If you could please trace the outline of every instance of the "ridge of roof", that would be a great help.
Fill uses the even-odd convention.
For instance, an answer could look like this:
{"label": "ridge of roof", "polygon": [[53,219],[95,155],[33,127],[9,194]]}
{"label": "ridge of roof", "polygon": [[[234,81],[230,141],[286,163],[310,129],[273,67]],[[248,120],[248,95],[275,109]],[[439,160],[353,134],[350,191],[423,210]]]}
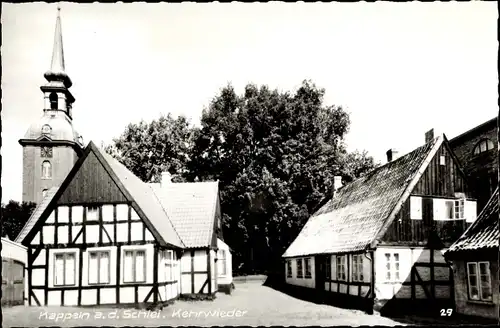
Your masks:
{"label": "ridge of roof", "polygon": [[497,121],[497,117],[495,117],[491,119],[472,128],[460,134],[449,140],[450,143],[453,143],[469,134],[481,129]]}

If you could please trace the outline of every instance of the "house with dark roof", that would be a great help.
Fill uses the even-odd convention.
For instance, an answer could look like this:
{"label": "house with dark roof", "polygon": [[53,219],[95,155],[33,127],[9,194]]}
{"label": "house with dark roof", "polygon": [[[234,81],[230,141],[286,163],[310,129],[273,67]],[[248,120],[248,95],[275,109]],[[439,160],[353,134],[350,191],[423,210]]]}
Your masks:
{"label": "house with dark roof", "polygon": [[500,237],[499,222],[499,192],[498,187],[478,218],[456,242],[448,249],[444,255],[447,260],[452,262],[453,266],[456,312],[461,314],[477,316],[494,319],[498,319],[500,315],[499,309],[500,303],[499,284],[499,241]]}
{"label": "house with dark roof", "polygon": [[[29,305],[91,306],[116,304],[125,305],[162,304],[174,300],[183,293],[192,294],[202,293],[214,295],[217,290],[216,255],[218,248],[217,230],[219,226],[218,183],[194,183],[180,192],[183,187],[162,190],[151,184],[145,183],[133,174],[123,165],[90,142],[82,155],[60,186],[51,188],[35,210],[15,241],[28,248],[26,293]],[[192,253],[199,248],[205,249],[204,253]],[[191,275],[183,275],[183,271],[189,271]],[[188,249],[187,258],[184,249]]]}
{"label": "house with dark roof", "polygon": [[473,197],[477,199],[477,204],[479,213],[483,209],[498,185],[498,149],[497,144],[498,140],[497,129],[497,118],[495,117],[451,139],[450,140],[450,146],[457,157],[463,170],[467,177],[469,189]]}
{"label": "house with dark roof", "polygon": [[476,201],[469,196],[465,178],[444,134],[434,138],[433,129],[426,134],[426,144],[397,159],[393,150],[388,151],[388,163],[339,188],[338,179],[335,193],[309,219],[299,234],[283,255],[285,261],[286,283],[305,292],[313,290],[325,300],[361,306],[367,310],[388,311],[404,305],[408,308],[439,306],[449,306],[453,297],[452,273],[442,254],[465,230],[468,222],[473,222],[476,217]]}

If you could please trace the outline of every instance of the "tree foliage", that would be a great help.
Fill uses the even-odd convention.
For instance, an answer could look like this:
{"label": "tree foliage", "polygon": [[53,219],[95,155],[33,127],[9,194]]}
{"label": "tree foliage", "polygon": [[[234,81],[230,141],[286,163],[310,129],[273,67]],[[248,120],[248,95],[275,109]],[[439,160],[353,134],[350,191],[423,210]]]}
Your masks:
{"label": "tree foliage", "polygon": [[112,154],[144,181],[158,181],[160,171],[168,170],[173,175],[177,174],[177,181],[219,180],[220,186],[224,238],[234,251],[233,263],[246,265],[245,271],[270,269],[295,237],[323,198],[331,193],[334,176],[341,175],[346,183],[374,167],[373,159],[365,152],[347,152],[344,140],[350,125],[349,115],[339,106],[323,104],[324,90],[317,87],[310,81],[305,81],[295,92],[282,92],[270,89],[266,86],[247,85],[242,95],[238,95],[231,85],[222,88],[202,114],[200,128],[190,127],[186,119],[182,117],[174,119],[169,115],[149,123],[130,124],[106,151]]}
{"label": "tree foliage", "polygon": [[162,172],[168,171],[173,177],[173,182],[178,182],[183,181],[183,177],[186,172],[186,165],[189,160],[189,155],[195,131],[191,127],[189,122],[183,115],[175,119],[169,114],[148,123],[144,121],[129,124],[119,138],[115,138],[112,144],[105,147],[105,151],[115,157],[137,176],[142,180],[146,182],[159,182]]}
{"label": "tree foliage", "polygon": [[35,203],[18,202],[11,199],[7,204],[1,204],[1,216],[2,236],[7,236],[12,240],[16,238],[28,220],[30,216],[36,207]]}

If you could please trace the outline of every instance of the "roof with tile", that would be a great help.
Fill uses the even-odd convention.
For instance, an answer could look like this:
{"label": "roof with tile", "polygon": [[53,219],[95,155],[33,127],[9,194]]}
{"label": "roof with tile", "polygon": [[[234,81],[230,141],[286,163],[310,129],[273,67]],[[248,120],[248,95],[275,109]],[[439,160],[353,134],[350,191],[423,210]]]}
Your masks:
{"label": "roof with tile", "polygon": [[[134,201],[144,214],[149,224],[153,234],[159,235],[164,243],[179,247],[184,247],[183,243],[176,231],[161,203],[150,185],[145,183],[132,173],[126,167],[111,156],[102,151],[91,141],[87,147],[83,156],[75,166],[82,163],[91,151],[93,152],[110,173],[113,179],[117,179],[117,185],[123,184],[125,194],[130,194],[130,201]],[[35,210],[30,219],[21,232],[16,241],[22,242],[23,240],[33,228],[54,198],[59,191],[59,188],[53,188]],[[71,172],[66,179],[72,179]],[[60,188],[64,186],[67,181],[64,181]]]}
{"label": "roof with tile", "polygon": [[150,184],[166,210],[176,229],[187,248],[192,248],[207,247],[212,245],[217,212],[218,196],[219,191],[218,186],[218,182],[210,182],[176,183],[170,182],[162,185],[158,183],[154,183]]}
{"label": "roof with tile", "polygon": [[499,192],[498,187],[476,220],[452,246],[448,250],[445,254],[446,256],[463,251],[490,249],[498,249],[499,247],[500,232],[499,227],[499,206],[498,202]]}
{"label": "roof with tile", "polygon": [[404,156],[375,169],[338,190],[335,196],[312,215],[299,234],[283,255],[283,257],[303,256],[316,254],[352,252],[367,249],[374,241],[395,216],[398,205],[402,203],[418,180],[444,139],[444,136],[440,136]]}
{"label": "roof with tile", "polygon": [[59,187],[51,187],[47,192],[45,196],[42,201],[38,205],[33,212],[25,225],[21,231],[14,241],[20,243],[25,238],[28,233],[34,226],[51,201],[55,195]]}

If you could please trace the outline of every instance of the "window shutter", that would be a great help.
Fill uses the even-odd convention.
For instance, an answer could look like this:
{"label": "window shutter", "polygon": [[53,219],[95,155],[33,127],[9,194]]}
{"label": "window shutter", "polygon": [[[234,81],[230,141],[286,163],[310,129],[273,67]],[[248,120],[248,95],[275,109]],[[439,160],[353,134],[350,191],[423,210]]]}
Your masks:
{"label": "window shutter", "polygon": [[465,201],[464,209],[464,213],[466,220],[466,222],[474,222],[477,217],[477,206],[476,201]]}
{"label": "window shutter", "polygon": [[443,218],[441,217],[444,213],[443,212],[444,203],[442,199],[433,199],[433,220],[440,220]]}
{"label": "window shutter", "polygon": [[420,197],[413,196],[411,197],[410,198],[410,215],[411,219],[416,220],[421,220],[422,218],[422,198]]}

